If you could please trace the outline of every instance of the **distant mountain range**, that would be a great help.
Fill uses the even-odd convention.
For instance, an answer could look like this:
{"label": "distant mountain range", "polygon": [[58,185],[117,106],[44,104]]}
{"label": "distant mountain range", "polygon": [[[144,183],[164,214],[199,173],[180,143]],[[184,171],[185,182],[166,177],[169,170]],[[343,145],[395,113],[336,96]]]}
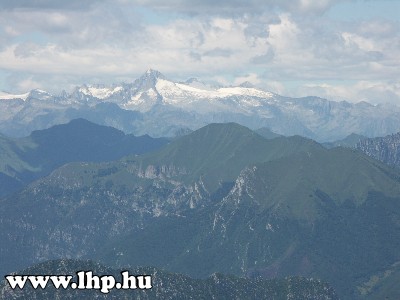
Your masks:
{"label": "distant mountain range", "polygon": [[164,138],[152,138],[148,136],[136,137],[132,135],[125,135],[122,131],[109,127],[97,125],[83,119],[75,119],[67,124],[54,126],[48,129],[35,131],[25,138],[10,138],[0,135],[0,197],[8,194],[36,179],[49,174],[53,170],[67,163],[80,161],[87,162],[96,162],[116,160],[129,154],[141,154],[158,149],[169,141]]}
{"label": "distant mountain range", "polygon": [[56,124],[65,123],[74,118],[82,117],[100,124],[111,126],[136,135],[148,134],[152,136],[175,136],[178,132],[197,129],[212,122],[236,122],[252,129],[267,127],[278,134],[285,135],[301,135],[323,142],[341,139],[352,133],[360,134],[369,137],[382,136],[400,131],[400,108],[392,105],[373,105],[363,102],[352,104],[344,101],[336,102],[316,97],[294,98],[285,97],[256,88],[248,84],[232,87],[218,87],[209,85],[192,78],[184,82],[173,82],[157,71],[148,70],[143,76],[131,83],[108,86],[100,85],[85,85],[78,87],[70,94],[64,92],[56,96],[40,90],[34,90],[23,95],[0,94],[0,132],[7,135],[16,136],[28,135],[33,130],[47,128]]}
{"label": "distant mountain range", "polygon": [[297,275],[307,277],[318,278],[329,283],[337,292],[340,299],[382,299],[386,297],[399,298],[400,292],[393,283],[400,279],[400,172],[353,149],[339,148],[327,149],[312,140],[296,136],[267,139],[247,128],[234,123],[209,125],[172,141],[155,152],[128,156],[114,162],[70,163],[55,170],[48,176],[34,182],[18,193],[0,200],[0,256],[8,258],[0,261],[0,274],[6,274],[49,259],[69,258],[98,260],[115,268],[139,265],[149,265],[192,276],[205,278],[216,272],[252,278],[258,277],[271,278]]}
{"label": "distant mountain range", "polygon": [[342,139],[336,141],[323,143],[321,144],[323,145],[329,149],[331,148],[338,147],[355,148],[357,144],[358,143],[363,140],[365,139],[369,139],[365,136],[360,135],[353,133]]}

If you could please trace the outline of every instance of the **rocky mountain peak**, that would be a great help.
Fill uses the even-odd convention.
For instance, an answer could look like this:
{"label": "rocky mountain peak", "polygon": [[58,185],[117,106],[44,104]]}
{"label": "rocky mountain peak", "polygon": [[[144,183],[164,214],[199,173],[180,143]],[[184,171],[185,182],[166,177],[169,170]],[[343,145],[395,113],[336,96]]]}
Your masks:
{"label": "rocky mountain peak", "polygon": [[164,75],[158,71],[152,69],[148,69],[142,76],[135,81],[135,85],[137,85],[140,90],[147,90],[151,88],[154,88],[156,84],[158,79],[166,79]]}

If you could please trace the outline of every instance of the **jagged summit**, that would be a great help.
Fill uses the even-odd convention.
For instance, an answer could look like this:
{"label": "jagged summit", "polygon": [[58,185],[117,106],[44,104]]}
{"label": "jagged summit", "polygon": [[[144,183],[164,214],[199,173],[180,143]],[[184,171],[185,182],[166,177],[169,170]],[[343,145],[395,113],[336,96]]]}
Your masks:
{"label": "jagged summit", "polygon": [[28,98],[33,98],[41,100],[46,100],[51,98],[52,96],[51,94],[43,90],[39,89],[35,89],[31,91],[30,90]]}
{"label": "jagged summit", "polygon": [[158,78],[159,77],[165,78],[165,77],[162,73],[157,70],[155,70],[151,68],[150,68],[142,75],[145,76],[150,76]]}
{"label": "jagged summit", "polygon": [[248,81],[246,81],[242,83],[238,86],[245,88],[255,88],[255,85]]}
{"label": "jagged summit", "polygon": [[156,70],[150,69],[148,69],[141,77],[136,80],[134,84],[137,85],[139,90],[147,90],[151,88],[154,88],[156,84],[158,79],[163,79],[165,80],[166,78],[162,73]]}

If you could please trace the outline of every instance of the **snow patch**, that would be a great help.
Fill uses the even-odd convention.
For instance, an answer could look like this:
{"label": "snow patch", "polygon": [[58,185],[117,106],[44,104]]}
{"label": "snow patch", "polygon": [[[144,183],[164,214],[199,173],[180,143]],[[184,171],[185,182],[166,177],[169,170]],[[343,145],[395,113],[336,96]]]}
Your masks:
{"label": "snow patch", "polygon": [[269,92],[262,91],[254,88],[238,87],[231,87],[227,88],[221,88],[217,90],[219,94],[223,97],[231,96],[236,95],[249,96],[263,98],[271,98],[275,95],[273,93]]}
{"label": "snow patch", "polygon": [[92,96],[99,99],[104,99],[108,98],[114,94],[119,92],[123,90],[123,87],[119,86],[114,88],[105,88],[107,87],[102,88],[91,86],[86,86],[88,87],[83,87],[79,89],[80,92],[86,95]]}
{"label": "snow patch", "polygon": [[18,94],[12,94],[5,92],[0,92],[0,100],[10,100],[21,99],[25,101],[28,97],[30,93]]}

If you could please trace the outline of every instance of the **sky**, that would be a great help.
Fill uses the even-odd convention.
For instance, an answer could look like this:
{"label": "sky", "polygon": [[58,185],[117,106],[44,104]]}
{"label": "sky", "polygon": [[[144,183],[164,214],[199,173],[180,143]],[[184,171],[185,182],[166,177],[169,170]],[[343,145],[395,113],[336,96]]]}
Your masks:
{"label": "sky", "polygon": [[17,94],[37,88],[56,94],[83,84],[131,82],[150,68],[158,70],[171,80],[180,81],[192,77],[208,82],[217,82],[224,85],[237,85],[247,80],[260,88],[291,97],[314,95],[337,101],[346,100],[352,102],[365,101],[376,104],[388,102],[400,105],[400,0],[246,0],[169,0],[85,0],[0,0],[0,90]]}

